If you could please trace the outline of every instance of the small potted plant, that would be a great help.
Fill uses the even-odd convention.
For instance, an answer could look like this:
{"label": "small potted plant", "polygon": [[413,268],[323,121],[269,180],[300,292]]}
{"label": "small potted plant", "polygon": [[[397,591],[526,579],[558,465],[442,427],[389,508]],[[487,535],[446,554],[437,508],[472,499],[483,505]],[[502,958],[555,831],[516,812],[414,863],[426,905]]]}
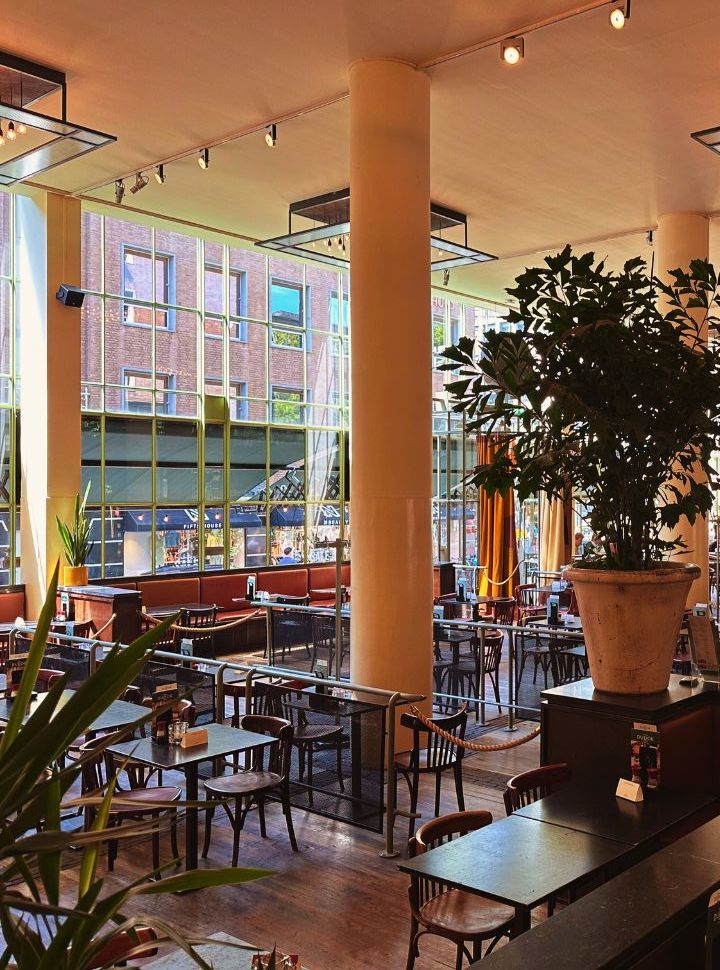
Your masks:
{"label": "small potted plant", "polygon": [[539,267],[524,271],[508,292],[518,305],[505,316],[516,332],[490,332],[481,347],[467,337],[445,351],[445,370],[456,370],[456,378],[448,386],[456,411],[466,411],[470,431],[504,434],[492,462],[476,468],[471,481],[492,493],[515,488],[521,500],[541,491],[559,498],[569,483],[589,507],[587,518],[596,540],[595,554],[565,572],[575,587],[592,676],[596,689],[617,693],[640,694],[666,690],[688,592],[701,569],[690,563],[668,561],[668,556],[685,548],[675,531],[683,515],[691,522],[711,509],[712,489],[719,479],[709,460],[720,439],[720,354],[704,337],[716,320],[719,302],[717,274],[707,261],[692,261],[688,271],[672,270],[669,284],[647,274],[643,259],[631,259],[618,274],[607,271],[591,252],[576,258],[569,246]]}
{"label": "small potted plant", "polygon": [[64,549],[67,563],[63,568],[63,586],[83,586],[88,584],[88,571],[87,562],[94,545],[90,537],[91,529],[91,524],[86,515],[86,506],[91,484],[89,481],[81,501],[80,494],[76,495],[73,518],[69,524],[63,522],[56,516],[57,526]]}

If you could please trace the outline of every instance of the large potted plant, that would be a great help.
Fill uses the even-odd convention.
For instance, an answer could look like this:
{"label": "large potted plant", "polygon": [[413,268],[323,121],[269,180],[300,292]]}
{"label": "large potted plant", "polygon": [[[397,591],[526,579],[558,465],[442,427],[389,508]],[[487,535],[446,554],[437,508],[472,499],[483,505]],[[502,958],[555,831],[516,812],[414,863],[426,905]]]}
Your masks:
{"label": "large potted plant", "polygon": [[524,271],[509,292],[517,304],[505,317],[516,332],[490,332],[481,346],[466,337],[445,351],[445,369],[457,371],[449,387],[455,411],[466,411],[471,431],[505,434],[491,463],[476,468],[471,480],[491,493],[515,488],[521,500],[542,491],[558,498],[570,483],[589,508],[587,518],[597,540],[596,555],[566,571],[575,588],[585,636],[591,675],[597,689],[630,695],[666,690],[688,591],[701,570],[693,564],[668,561],[669,556],[685,548],[675,531],[683,515],[691,522],[710,510],[717,476],[709,461],[720,436],[720,356],[703,338],[715,320],[719,302],[717,277],[711,264],[696,259],[687,271],[671,270],[669,285],[648,274],[643,259],[631,259],[618,274],[609,271],[589,253],[576,258],[569,246],[539,267]]}
{"label": "large potted plant", "polygon": [[76,495],[72,520],[68,524],[56,517],[58,531],[63,545],[67,561],[67,565],[63,567],[63,586],[83,586],[88,584],[88,571],[87,562],[94,545],[90,537],[91,533],[91,523],[86,516],[86,507],[91,483],[88,481],[82,500],[79,494]]}

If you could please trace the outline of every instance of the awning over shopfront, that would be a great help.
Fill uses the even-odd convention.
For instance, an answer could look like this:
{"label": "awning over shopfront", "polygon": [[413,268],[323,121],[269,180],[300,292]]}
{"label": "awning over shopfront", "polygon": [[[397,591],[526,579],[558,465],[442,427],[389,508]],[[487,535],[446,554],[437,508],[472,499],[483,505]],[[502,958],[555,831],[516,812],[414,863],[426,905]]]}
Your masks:
{"label": "awning over shopfront", "polygon": [[[197,509],[177,508],[156,511],[155,525],[156,531],[185,531],[198,529],[199,515]],[[126,532],[148,532],[152,526],[152,515],[149,511],[133,510],[123,510],[121,517]],[[264,527],[264,521],[253,508],[230,507],[230,528]],[[217,518],[215,513],[206,511],[204,518],[204,529],[223,528],[223,517],[221,513]]]}

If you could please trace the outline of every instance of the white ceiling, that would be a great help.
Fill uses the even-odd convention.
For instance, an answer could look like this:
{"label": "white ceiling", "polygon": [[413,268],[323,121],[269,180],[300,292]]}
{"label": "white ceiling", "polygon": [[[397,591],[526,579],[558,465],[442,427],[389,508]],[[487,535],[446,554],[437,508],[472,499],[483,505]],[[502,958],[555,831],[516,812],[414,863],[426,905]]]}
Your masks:
{"label": "white ceiling", "polygon": [[[526,59],[515,69],[501,63],[496,45],[432,68],[432,196],[435,201],[469,213],[470,244],[499,255],[499,262],[452,272],[451,288],[500,300],[517,272],[543,252],[572,241],[618,261],[635,254],[650,255],[644,232],[664,211],[720,211],[720,158],[690,140],[689,131],[720,124],[720,4],[715,0],[634,0],[632,18],[622,32],[607,26],[607,6],[526,35]],[[260,125],[347,91],[347,66],[358,57],[395,56],[421,63],[578,6],[571,0],[313,0],[251,2],[179,0],[127,1],[119,6],[87,0],[59,3],[37,0],[6,0],[2,14],[3,49],[68,72],[70,119],[118,135],[118,143],[46,174],[38,180],[50,187],[112,200],[112,187],[87,193],[88,188],[238,131]],[[260,132],[225,144],[212,153],[210,170],[202,172],[192,157],[168,166],[166,186],[150,185],[124,205],[255,238],[283,233],[290,201],[343,187],[348,181],[348,102],[342,100],[281,124],[277,148],[268,151]]]}

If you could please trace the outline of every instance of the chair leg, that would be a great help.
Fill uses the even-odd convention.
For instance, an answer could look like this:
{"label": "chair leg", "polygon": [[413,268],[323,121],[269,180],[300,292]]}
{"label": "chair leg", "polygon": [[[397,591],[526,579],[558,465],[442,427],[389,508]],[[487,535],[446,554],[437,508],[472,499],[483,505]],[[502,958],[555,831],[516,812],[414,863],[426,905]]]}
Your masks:
{"label": "chair leg", "polygon": [[442,773],[437,770],[435,778],[435,806],[434,817],[437,818],[440,814],[440,801],[441,791]]}
{"label": "chair leg", "polygon": [[170,837],[171,841],[171,850],[177,866],[180,864],[179,852],[177,838],[177,810],[173,809],[171,812]]}
{"label": "chair leg", "polygon": [[232,866],[235,867],[238,865],[239,851],[239,840],[241,827],[242,809],[240,797],[235,799],[235,812],[232,821],[233,835]]}
{"label": "chair leg", "polygon": [[408,839],[412,838],[414,834],[416,820],[414,816],[417,810],[418,797],[419,791],[419,777],[413,774],[412,780],[409,774],[405,776],[410,790],[410,809],[409,830]]}
{"label": "chair leg", "polygon": [[287,785],[282,788],[282,794],[281,798],[283,811],[285,815],[288,832],[293,853],[299,851],[292,821],[291,808],[289,798],[289,789]]}
{"label": "chair leg", "polygon": [[257,799],[258,811],[261,836],[263,838],[267,838],[265,815],[265,803],[264,796],[258,794]]}
{"label": "chair leg", "polygon": [[481,941],[474,939],[472,942],[472,958],[474,962],[479,961],[482,957],[482,945]]}
{"label": "chair leg", "polygon": [[337,744],[337,773],[340,789],[343,793],[345,791],[342,770],[342,736],[339,737]]}
{"label": "chair leg", "polygon": [[313,761],[314,747],[312,741],[307,744],[307,772],[308,794],[308,803],[311,808],[313,807],[313,791],[312,787],[313,783]]}
{"label": "chair leg", "polygon": [[[157,816],[153,816],[155,827],[152,834],[152,864],[155,871],[159,870],[160,864],[160,844],[159,821]],[[159,878],[159,872],[156,877]]]}
{"label": "chair leg", "polygon": [[455,970],[462,970],[463,964],[464,952],[462,943],[457,945]]}
{"label": "chair leg", "polygon": [[207,806],[205,816],[205,821],[204,842],[202,854],[202,858],[206,858],[208,854],[211,840],[211,827],[215,809],[213,802],[215,800],[206,796],[206,802]]}
{"label": "chair leg", "polygon": [[462,761],[456,761],[453,769],[454,775],[456,793],[458,806],[458,810],[462,812],[465,811],[465,806],[462,771]]}
{"label": "chair leg", "polygon": [[415,961],[417,953],[417,936],[418,924],[414,917],[411,917],[410,941],[409,944],[408,955],[406,963],[406,970],[414,970]]}

